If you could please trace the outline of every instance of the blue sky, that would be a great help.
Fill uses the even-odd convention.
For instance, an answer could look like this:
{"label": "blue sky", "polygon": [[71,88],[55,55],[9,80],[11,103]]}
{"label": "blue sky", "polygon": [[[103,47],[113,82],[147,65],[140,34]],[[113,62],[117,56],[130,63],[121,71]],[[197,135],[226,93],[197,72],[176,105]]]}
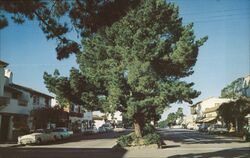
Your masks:
{"label": "blue sky", "polygon": [[[197,39],[204,36],[208,35],[209,39],[200,49],[197,63],[194,68],[194,74],[184,80],[195,83],[194,88],[202,92],[202,93],[194,102],[213,96],[219,96],[221,89],[237,78],[250,74],[250,1],[248,0],[199,0],[170,0],[179,6],[180,14],[183,18],[184,24],[194,21],[194,31]],[[27,86],[45,93],[49,93],[43,83],[42,75],[44,71],[51,73],[56,69],[59,69],[62,75],[67,75],[71,67],[78,67],[73,56],[65,60],[57,61],[55,51],[56,41],[47,41],[44,35],[38,26],[37,22],[26,21],[25,25],[17,25],[12,23],[6,28],[0,31],[0,59],[9,63],[9,67],[12,71],[14,75],[13,79],[15,83]],[[168,113],[176,110],[179,106],[183,107],[186,114],[190,114],[187,102],[182,104],[174,104],[172,108],[168,110],[163,114],[162,118],[166,118]]]}

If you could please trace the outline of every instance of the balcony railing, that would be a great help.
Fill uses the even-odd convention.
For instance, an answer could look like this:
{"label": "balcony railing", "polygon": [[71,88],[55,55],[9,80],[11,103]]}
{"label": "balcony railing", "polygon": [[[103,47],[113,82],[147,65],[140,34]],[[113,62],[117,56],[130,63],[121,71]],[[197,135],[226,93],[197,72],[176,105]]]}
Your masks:
{"label": "balcony railing", "polygon": [[0,106],[5,106],[9,104],[10,102],[10,98],[8,97],[0,96]]}

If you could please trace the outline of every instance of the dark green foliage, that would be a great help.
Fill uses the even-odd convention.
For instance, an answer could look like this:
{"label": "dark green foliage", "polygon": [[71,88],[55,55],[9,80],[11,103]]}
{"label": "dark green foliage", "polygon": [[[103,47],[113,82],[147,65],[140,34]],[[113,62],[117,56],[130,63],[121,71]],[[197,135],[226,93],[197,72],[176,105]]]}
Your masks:
{"label": "dark green foliage", "polygon": [[184,117],[183,110],[183,108],[178,108],[178,110],[174,113],[169,113],[167,119],[159,122],[158,125],[158,127],[163,128],[167,127],[168,126],[176,125],[177,118],[178,119],[180,119]]}
{"label": "dark green foliage", "polygon": [[161,136],[159,134],[155,133],[150,133],[148,134],[143,137],[144,141],[144,143],[145,145],[156,144],[160,145],[162,141],[161,140]]}
{"label": "dark green foliage", "polygon": [[144,134],[146,135],[152,133],[156,132],[155,131],[155,127],[154,126],[150,124],[146,124],[144,128]]}
{"label": "dark green foliage", "polygon": [[237,98],[241,96],[243,96],[247,97],[247,90],[249,90],[250,88],[250,83],[248,83],[244,82],[244,77],[240,77],[242,78],[239,78],[234,81],[221,90],[221,97],[224,98]]}
{"label": "dark green foliage", "polygon": [[167,121],[165,120],[161,121],[159,121],[157,125],[157,127],[162,128],[166,128],[168,125]]}
{"label": "dark green foliage", "polygon": [[117,139],[117,144],[121,147],[125,147],[130,146],[135,139],[136,137],[134,133],[130,133],[132,134],[124,135],[122,136]]}
{"label": "dark green foliage", "polygon": [[72,68],[70,72],[70,77],[64,77],[60,76],[59,72],[57,69],[54,73],[54,75],[51,75],[45,72],[44,75],[44,80],[47,87],[49,91],[55,93],[60,102],[73,103],[79,105],[84,105],[87,110],[92,110],[101,109],[99,108],[98,107],[99,103],[98,101],[97,94],[95,94],[96,86],[89,82],[77,69],[73,68]]}
{"label": "dark green foliage", "polygon": [[226,103],[224,103],[220,106],[219,110],[219,114],[228,127],[230,127],[230,123],[232,123],[235,128],[236,126],[236,121],[238,126],[238,131],[241,131],[243,127],[245,120],[245,116],[250,113],[250,99],[245,97],[241,97],[237,99],[237,100]]}
{"label": "dark green foliage", "polygon": [[140,138],[136,137],[135,133],[127,134],[129,135],[124,135],[118,138],[117,141],[117,145],[121,147],[125,147],[141,145],[145,145],[156,144],[160,146],[162,144],[162,140],[160,135],[154,132],[153,133],[149,133],[147,134],[142,138]]}
{"label": "dark green foliage", "polygon": [[99,109],[112,113],[117,110],[121,111],[126,118],[132,120],[135,126],[137,136],[142,138],[142,131],[145,124],[159,119],[165,108],[172,103],[185,101],[191,103],[193,98],[195,98],[201,93],[191,88],[195,83],[187,83],[179,79],[193,74],[193,67],[196,63],[198,52],[198,48],[206,41],[207,37],[195,41],[192,25],[183,26],[182,21],[178,14],[178,9],[174,4],[169,4],[162,0],[146,0],[139,6],[131,10],[123,17],[109,26],[100,28],[96,33],[91,36],[85,38],[81,41],[84,48],[83,53],[77,55],[77,61],[80,66],[80,70],[72,69],[69,78],[45,73],[44,78],[47,86],[49,90],[59,96],[67,99],[68,101],[82,105],[89,109]]}
{"label": "dark green foliage", "polygon": [[42,30],[45,34],[48,39],[56,39],[58,44],[56,48],[57,54],[57,58],[60,60],[69,57],[70,54],[75,53],[80,53],[80,49],[82,48],[81,44],[67,37],[68,33],[72,32],[72,30],[76,30],[78,37],[81,36],[82,38],[91,36],[103,27],[109,26],[111,25],[125,15],[126,15],[127,11],[138,6],[141,0],[114,0],[110,1],[102,0],[53,0],[49,1],[43,0],[0,0],[0,30],[8,25],[8,18],[6,17],[10,17],[14,22],[18,24],[22,24],[26,19],[33,20],[35,19],[39,21],[39,25]]}

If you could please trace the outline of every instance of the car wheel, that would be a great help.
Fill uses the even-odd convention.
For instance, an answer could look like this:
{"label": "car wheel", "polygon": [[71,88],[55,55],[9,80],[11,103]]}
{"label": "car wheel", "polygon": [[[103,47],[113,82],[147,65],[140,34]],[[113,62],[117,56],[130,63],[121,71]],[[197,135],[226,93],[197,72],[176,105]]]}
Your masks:
{"label": "car wheel", "polygon": [[37,144],[41,144],[42,142],[41,138],[38,138],[37,140]]}

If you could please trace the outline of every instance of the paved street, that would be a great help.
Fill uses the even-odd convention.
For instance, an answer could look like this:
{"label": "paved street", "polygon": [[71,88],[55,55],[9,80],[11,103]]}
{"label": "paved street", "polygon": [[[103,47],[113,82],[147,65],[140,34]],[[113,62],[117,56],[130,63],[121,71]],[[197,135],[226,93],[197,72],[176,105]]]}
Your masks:
{"label": "paved street", "polygon": [[165,143],[168,144],[162,148],[164,149],[145,148],[137,149],[139,148],[121,149],[117,149],[113,148],[116,142],[116,137],[122,134],[112,133],[78,137],[75,137],[68,140],[58,142],[54,144],[47,144],[36,146],[13,147],[11,148],[0,148],[0,158],[29,158],[33,157],[38,158],[79,158],[83,157],[90,158],[94,157],[107,158],[138,158],[136,157],[145,158],[149,157],[156,158],[164,158],[168,157],[172,158],[183,157],[195,157],[199,158],[204,157],[219,157],[228,158],[232,157],[243,158],[250,158],[250,142],[243,142],[238,138],[232,138],[221,136],[209,135],[203,134],[193,131],[182,129],[166,129],[159,131],[165,138],[166,136]]}

